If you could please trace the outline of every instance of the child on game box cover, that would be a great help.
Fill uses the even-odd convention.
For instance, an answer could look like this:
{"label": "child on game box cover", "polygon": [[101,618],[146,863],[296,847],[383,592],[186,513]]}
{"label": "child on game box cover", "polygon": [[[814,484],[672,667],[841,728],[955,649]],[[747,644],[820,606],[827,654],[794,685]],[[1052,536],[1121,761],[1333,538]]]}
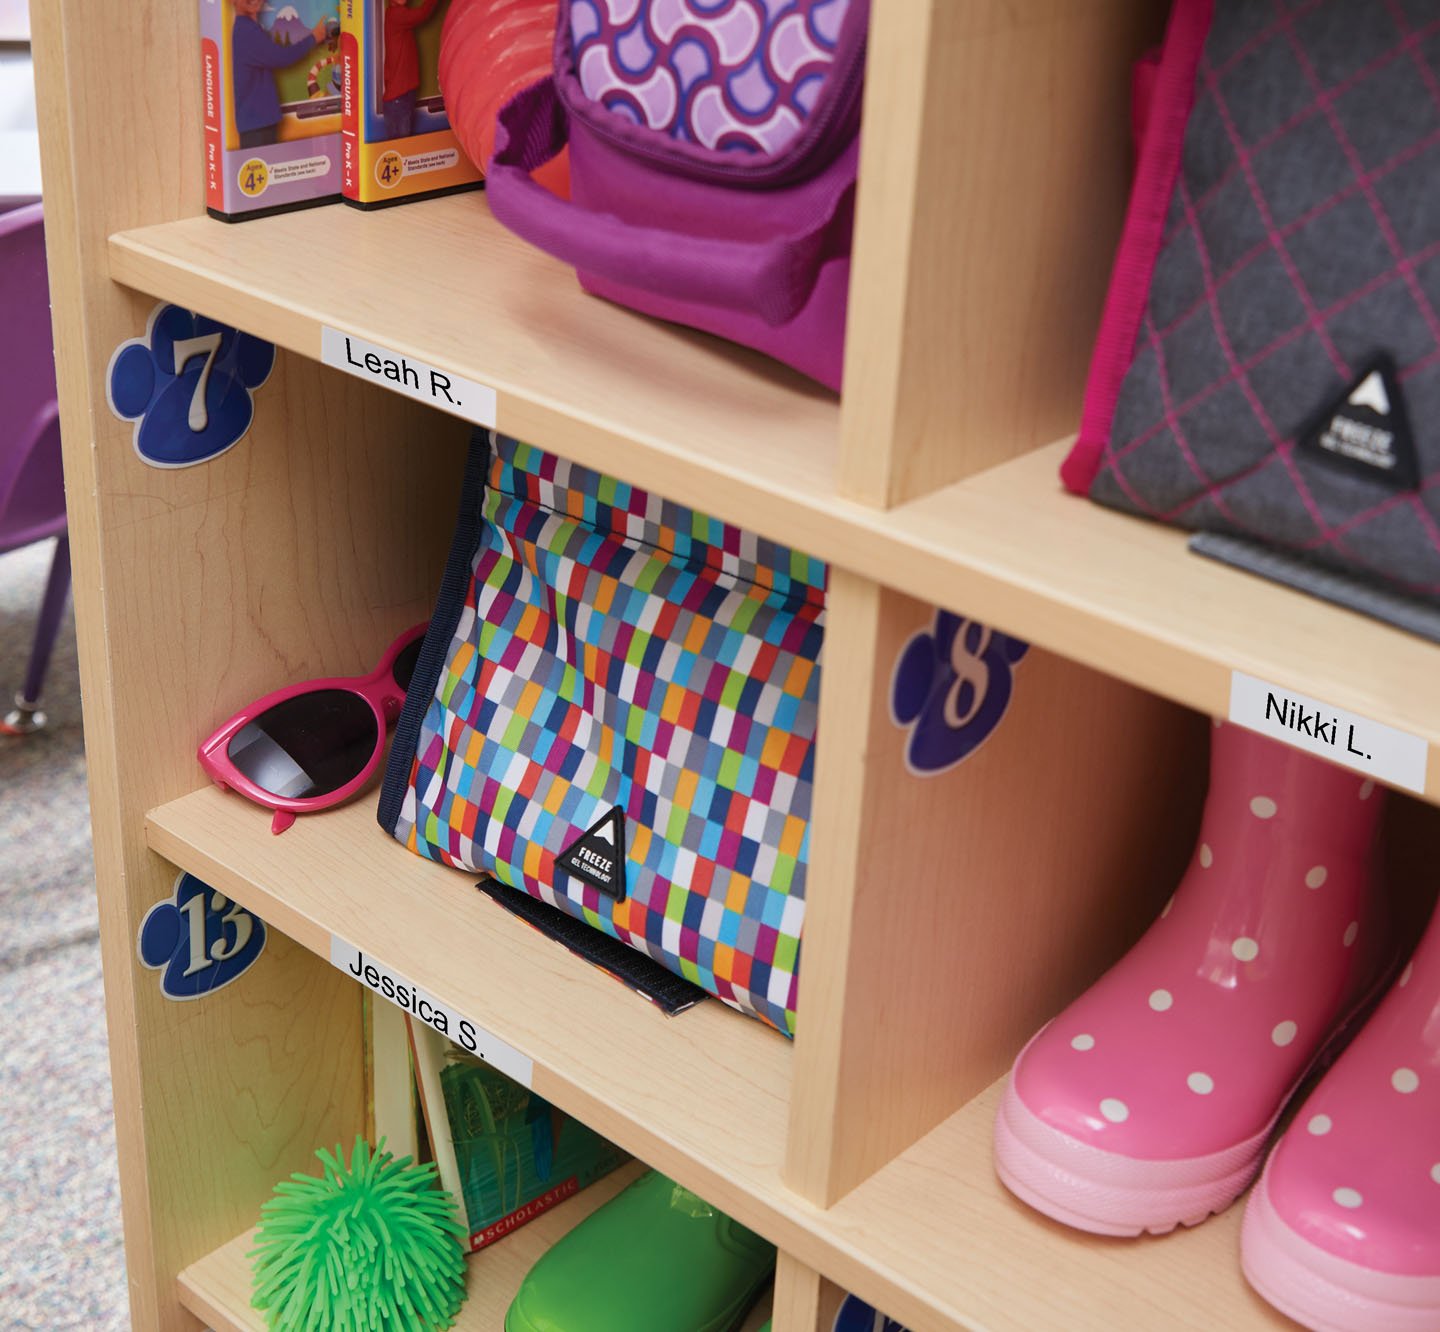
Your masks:
{"label": "child on game box cover", "polygon": [[439,56],[450,0],[341,0],[342,188],[346,201],[359,208],[373,208],[480,187],[480,170],[464,155],[452,130],[439,78]]}
{"label": "child on game box cover", "polygon": [[257,21],[266,6],[266,0],[234,0],[235,20],[232,31],[232,55],[234,82],[234,113],[240,148],[253,148],[277,143],[281,107],[273,72],[296,63],[327,38],[327,20],[321,18],[304,37],[287,45],[278,45]]}
{"label": "child on game box cover", "polygon": [[209,214],[229,222],[337,199],[341,183],[340,125],[341,116],[338,0],[200,0],[200,15],[206,204]]}
{"label": "child on game box cover", "polygon": [[386,0],[384,15],[384,64],[382,102],[387,139],[406,137],[413,133],[414,115],[420,79],[418,46],[413,30],[430,19],[440,0],[422,0],[412,7],[404,0]]}

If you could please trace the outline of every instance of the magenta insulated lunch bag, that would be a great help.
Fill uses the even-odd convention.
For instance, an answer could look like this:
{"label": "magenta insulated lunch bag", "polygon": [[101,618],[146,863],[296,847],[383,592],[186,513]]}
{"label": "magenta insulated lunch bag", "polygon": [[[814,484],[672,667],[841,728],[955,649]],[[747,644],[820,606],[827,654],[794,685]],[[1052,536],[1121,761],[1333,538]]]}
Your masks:
{"label": "magenta insulated lunch bag", "polygon": [[[759,349],[835,389],[840,387],[869,0],[559,0],[553,75],[516,95],[500,112],[487,182],[493,212],[503,225],[574,267],[585,290],[650,314],[702,329]],[[572,200],[565,202],[534,182],[531,174],[569,143]]]}

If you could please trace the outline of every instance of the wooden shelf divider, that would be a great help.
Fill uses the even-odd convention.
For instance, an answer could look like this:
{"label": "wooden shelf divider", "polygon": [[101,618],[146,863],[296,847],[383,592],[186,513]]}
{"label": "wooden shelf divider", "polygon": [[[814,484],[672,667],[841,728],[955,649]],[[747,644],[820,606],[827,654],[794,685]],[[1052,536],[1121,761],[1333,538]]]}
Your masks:
{"label": "wooden shelf divider", "polygon": [[[629,1163],[491,1246],[468,1258],[467,1297],[454,1326],[454,1332],[496,1332],[503,1327],[505,1314],[527,1272],[552,1245],[641,1174],[642,1163]],[[250,1306],[251,1267],[247,1257],[253,1246],[253,1230],[206,1255],[181,1272],[177,1280],[181,1302],[215,1332],[265,1332],[264,1315]],[[763,1296],[740,1332],[756,1332],[769,1314],[769,1296]]]}

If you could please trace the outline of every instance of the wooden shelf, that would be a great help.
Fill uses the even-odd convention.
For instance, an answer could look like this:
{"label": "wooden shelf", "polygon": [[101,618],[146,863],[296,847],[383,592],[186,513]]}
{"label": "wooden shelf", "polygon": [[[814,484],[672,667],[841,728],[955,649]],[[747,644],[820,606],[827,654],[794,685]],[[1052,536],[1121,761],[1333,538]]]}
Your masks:
{"label": "wooden shelf", "polygon": [[1231,672],[1235,669],[1424,738],[1431,749],[1426,798],[1440,804],[1440,697],[1433,688],[1440,646],[1188,552],[1188,533],[1102,508],[1061,490],[1057,473],[1070,441],[1060,441],[867,521],[876,532],[869,542],[857,537],[853,546],[870,555],[869,576],[1004,627],[1037,644],[1216,717],[1228,715]]}
{"label": "wooden shelf", "polygon": [[[454,1332],[496,1332],[503,1327],[505,1314],[529,1268],[562,1236],[616,1194],[643,1171],[643,1165],[632,1162],[492,1246],[468,1258],[467,1299],[454,1326]],[[251,1266],[246,1256],[253,1247],[253,1232],[247,1232],[189,1266],[177,1278],[181,1303],[216,1332],[265,1332],[264,1316],[250,1306]],[[748,1318],[741,1332],[756,1332],[768,1316],[769,1296],[763,1298]]]}
{"label": "wooden shelf", "polygon": [[281,838],[269,834],[269,814],[217,788],[206,788],[150,812],[146,838],[153,849],[258,914],[268,924],[328,960],[333,933],[534,1060],[534,1090],[637,1155],[741,1218],[756,1212],[747,1195],[776,1192],[782,1163],[792,1050],[788,1039],[713,1000],[672,1019],[476,891],[474,878],[412,855],[378,828],[370,799],[300,821]]}
{"label": "wooden shelf", "polygon": [[836,396],[765,358],[714,338],[651,320],[580,292],[573,271],[518,239],[494,220],[483,193],[471,193],[367,213],[336,205],[232,225],[199,216],[117,234],[109,240],[110,273],[115,280],[211,316],[319,360],[323,325],[352,334],[496,389],[499,428],[593,466],[637,478],[675,499],[736,516],[754,509],[780,518],[773,501],[811,488],[832,492],[840,420]]}
{"label": "wooden shelf", "polygon": [[915,1328],[983,1328],[995,1332],[1064,1327],[1074,1332],[1111,1332],[1117,1328],[1244,1332],[1296,1327],[1249,1290],[1239,1267],[1239,1232],[1243,1202],[1194,1229],[1132,1241],[1086,1235],[1051,1222],[1013,1198],[998,1182],[991,1163],[991,1131],[1004,1080],[998,1082],[825,1214],[830,1244],[855,1255],[855,1269],[841,1274],[860,1295],[885,1301],[886,1312]]}

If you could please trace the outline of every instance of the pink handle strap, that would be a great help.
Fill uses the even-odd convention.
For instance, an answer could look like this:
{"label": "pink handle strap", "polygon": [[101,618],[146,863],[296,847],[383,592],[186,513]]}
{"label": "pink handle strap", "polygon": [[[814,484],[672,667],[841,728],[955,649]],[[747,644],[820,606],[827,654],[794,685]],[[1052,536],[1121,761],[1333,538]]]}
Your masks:
{"label": "pink handle strap", "polygon": [[533,173],[557,155],[568,143],[568,113],[557,95],[553,78],[548,77],[516,94],[498,114],[495,151],[486,173],[486,186],[493,212],[503,224],[549,254],[587,272],[661,296],[758,316],[773,327],[789,322],[806,306],[818,278],[830,223],[853,188],[853,180],[845,181],[808,225],[797,232],[764,241],[738,241],[697,236],[638,225],[557,197],[533,180]]}

